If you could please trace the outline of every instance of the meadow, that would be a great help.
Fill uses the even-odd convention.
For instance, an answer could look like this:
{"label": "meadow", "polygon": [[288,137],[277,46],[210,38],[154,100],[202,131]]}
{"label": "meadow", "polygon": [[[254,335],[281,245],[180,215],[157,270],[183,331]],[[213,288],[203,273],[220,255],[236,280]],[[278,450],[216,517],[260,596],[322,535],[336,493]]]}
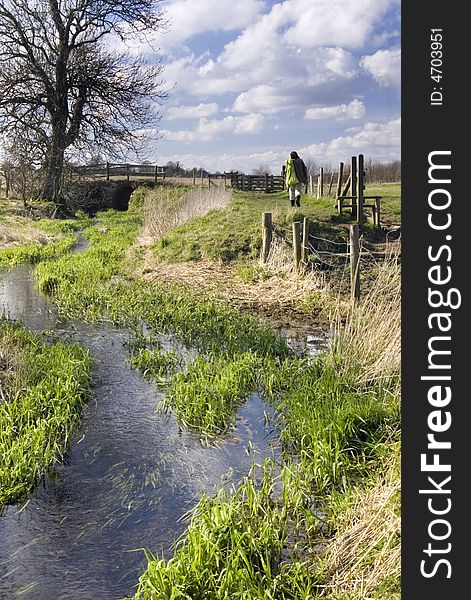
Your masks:
{"label": "meadow", "polygon": [[[234,426],[238,408],[254,389],[277,411],[283,463],[254,465],[252,472],[232,491],[222,490],[214,497],[203,496],[188,518],[188,527],[169,560],[148,553],[148,567],[139,580],[135,598],[311,598],[354,599],[400,597],[399,473],[400,453],[400,262],[394,252],[374,264],[374,276],[360,303],[353,307],[315,267],[308,273],[296,274],[279,259],[260,266],[260,212],[271,211],[278,226],[289,228],[293,220],[306,216],[313,220],[315,233],[332,245],[346,243],[349,219],[336,215],[332,199],[304,198],[301,209],[289,210],[283,194],[264,195],[239,192],[212,194],[180,185],[134,191],[128,212],[105,211],[79,223],[90,246],[82,253],[69,254],[65,248],[34,258],[21,251],[4,263],[12,266],[16,260],[36,262],[35,275],[39,289],[55,302],[62,314],[86,321],[104,321],[134,329],[131,363],[166,394],[157,410],[175,412],[180,426],[198,432],[205,444],[221,438]],[[300,285],[316,292],[316,306],[326,304],[322,315],[331,333],[331,346],[314,358],[296,355],[281,334],[253,311],[242,309],[220,290],[235,285],[244,277],[246,286],[264,285],[276,278],[276,287]],[[215,266],[208,285],[193,285],[176,277],[171,281],[159,279],[158,273],[186,263],[196,273],[200,263]],[[384,223],[400,222],[400,186],[382,185]],[[161,347],[158,340],[161,333],[170,333],[193,352],[186,360]],[[69,236],[78,223],[62,222],[56,244],[69,244]],[[378,242],[378,232],[365,225],[365,241]],[[313,305],[306,300],[297,304],[308,317]],[[86,358],[78,393],[86,389]],[[62,346],[63,362],[77,365]],[[223,266],[229,273],[217,281]],[[45,422],[54,421],[55,415],[45,415]],[[35,341],[27,337],[27,347],[34,347]],[[26,435],[15,430],[18,440]]]}

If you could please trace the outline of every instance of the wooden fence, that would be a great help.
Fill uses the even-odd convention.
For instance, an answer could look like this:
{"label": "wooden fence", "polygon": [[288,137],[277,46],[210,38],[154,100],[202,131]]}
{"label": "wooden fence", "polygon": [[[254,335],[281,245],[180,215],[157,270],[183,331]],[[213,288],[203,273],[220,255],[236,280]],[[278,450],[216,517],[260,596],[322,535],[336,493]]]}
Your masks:
{"label": "wooden fence", "polygon": [[129,181],[133,177],[140,177],[153,178],[156,182],[158,178],[165,179],[166,175],[166,167],[162,166],[147,164],[127,164],[111,163],[107,162],[102,164],[78,166],[72,168],[72,173],[77,176],[82,177],[104,178],[107,181],[113,178],[125,178]]}
{"label": "wooden fence", "polygon": [[[352,217],[361,226],[365,218],[365,210],[370,208],[371,212],[370,218],[374,226],[381,227],[381,202],[382,196],[376,195],[365,195],[366,181],[366,173],[364,169],[364,156],[360,154],[357,156],[352,156],[350,163],[350,173],[343,188],[341,184],[341,174],[343,171],[343,163],[340,164],[337,192],[337,209],[339,214],[342,214],[343,210],[349,209]],[[347,194],[350,189],[351,191],[350,195]]]}
{"label": "wooden fence", "polygon": [[[273,221],[271,212],[263,212],[262,217],[262,244],[260,260],[263,265],[268,262],[274,234],[290,247],[292,253],[294,272],[299,273],[305,271],[308,266],[310,255],[313,254],[318,260],[321,254],[330,256],[334,258],[348,259],[350,268],[350,287],[352,304],[360,300],[360,262],[361,252],[359,223],[349,225],[349,240],[347,252],[342,251],[338,252],[322,251],[313,247],[310,240],[314,237],[311,234],[310,220],[305,217],[303,221],[293,221],[292,226],[292,235],[291,240],[287,231],[281,232]],[[385,254],[381,252],[379,253],[369,252],[372,258],[375,253],[384,258]],[[322,238],[315,238],[321,241],[326,241]]]}
{"label": "wooden fence", "polygon": [[261,175],[248,175],[236,173],[227,173],[226,176],[231,182],[231,186],[234,188],[245,191],[262,191],[266,193],[272,193],[284,190],[284,178],[280,176],[269,175],[268,173]]}

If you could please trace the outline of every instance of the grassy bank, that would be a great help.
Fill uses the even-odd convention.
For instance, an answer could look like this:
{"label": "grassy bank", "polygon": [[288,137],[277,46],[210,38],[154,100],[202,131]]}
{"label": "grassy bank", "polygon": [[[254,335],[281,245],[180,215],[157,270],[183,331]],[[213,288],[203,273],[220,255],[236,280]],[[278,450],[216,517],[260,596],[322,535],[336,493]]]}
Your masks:
{"label": "grassy bank", "polygon": [[0,466],[0,508],[4,503],[17,501],[34,488],[39,478],[61,458],[68,445],[70,434],[78,420],[89,388],[91,361],[87,352],[75,345],[58,342],[49,343],[42,337],[29,332],[18,324],[1,321],[0,327],[0,445],[2,450]]}
{"label": "grassy bank", "polygon": [[[398,562],[399,532],[398,526],[399,396],[399,266],[393,258],[379,269],[368,299],[330,324],[337,331],[331,350],[310,361],[295,356],[280,336],[255,317],[185,285],[166,285],[136,278],[143,256],[139,240],[150,224],[144,198],[132,203],[129,213],[106,212],[98,215],[99,223],[85,231],[91,246],[83,253],[40,263],[35,270],[40,288],[54,299],[63,313],[87,320],[104,320],[136,327],[133,363],[166,392],[161,410],[175,410],[180,425],[200,432],[208,438],[223,435],[234,422],[238,406],[251,391],[259,389],[277,412],[284,459],[280,476],[270,463],[256,469],[231,495],[223,491],[215,498],[203,497],[191,517],[188,529],[170,560],[149,556],[149,567],[140,580],[135,598],[350,598],[396,598],[399,593]],[[222,219],[244,199],[237,196],[223,207],[212,207],[206,216],[194,216],[163,235],[169,243],[153,242],[156,254],[173,246],[172,235],[180,235],[180,253],[184,254],[191,239],[202,250],[207,242],[198,236],[205,219]],[[160,333],[171,333],[193,350],[187,359],[160,346]],[[244,243],[233,245],[228,236],[222,247],[241,248],[235,255],[245,254]],[[261,206],[252,207],[258,224]],[[242,226],[246,240],[252,238],[248,227]],[[324,541],[323,559],[318,547]],[[146,334],[142,333],[142,321],[147,325]],[[281,493],[275,478],[281,478]],[[221,239],[225,236],[221,220]]]}
{"label": "grassy bank", "polygon": [[[169,284],[183,283],[197,293],[202,291],[260,316],[272,325],[288,328],[297,327],[301,329],[325,322],[331,309],[338,301],[338,289],[348,295],[349,279],[348,240],[350,219],[348,215],[337,215],[333,198],[316,199],[308,195],[303,197],[301,208],[290,208],[284,192],[269,194],[232,191],[229,201],[224,189],[214,189],[204,213],[188,218],[188,203],[185,198],[198,197],[189,204],[204,205],[206,191],[188,188],[180,202],[168,201],[168,190],[156,189],[142,194],[141,202],[145,209],[143,233],[137,238],[136,245],[143,259],[138,275],[147,280]],[[382,220],[384,227],[380,229],[365,223],[362,238],[362,277],[366,286],[375,278],[378,259],[398,237],[397,228],[400,223],[400,184],[385,184],[380,186],[368,188],[367,193],[382,194]],[[292,244],[292,222],[306,218],[310,221],[310,250],[309,267],[301,273],[294,272]],[[261,217],[263,212],[271,212],[276,231],[267,263],[260,265],[261,233]]]}
{"label": "grassy bank", "polygon": [[34,264],[44,260],[53,259],[70,251],[76,242],[77,238],[76,232],[86,225],[86,220],[79,219],[63,221],[46,218],[34,221],[29,217],[16,213],[14,209],[3,201],[0,205],[0,269],[9,269],[24,263],[30,263]]}
{"label": "grassy bank", "polygon": [[[214,200],[212,206],[201,215],[195,215],[190,219],[176,216],[183,213],[181,204],[173,202],[170,209],[160,189],[148,192],[147,201],[149,217],[153,217],[153,223],[168,222],[176,224],[167,231],[161,226],[154,226],[151,232],[155,240],[152,249],[157,259],[169,262],[197,261],[206,259],[229,262],[244,258],[259,259],[261,244],[260,225],[262,212],[272,212],[273,221],[279,229],[289,235],[292,222],[306,217],[312,220],[311,234],[337,241],[347,240],[349,217],[335,215],[334,198],[316,199],[309,195],[303,196],[302,205],[298,210],[290,208],[285,191],[269,195],[262,193],[248,193],[235,190],[231,192],[231,199],[227,202],[224,190],[212,190]],[[382,195],[382,218],[385,223],[400,224],[400,186],[396,184],[385,184],[367,189],[368,194]],[[374,238],[375,231],[371,228],[366,228],[365,236]],[[151,206],[155,209],[156,214],[152,215]],[[167,208],[162,215],[161,206]],[[198,195],[190,189],[189,194]],[[215,199],[219,194],[219,202]]]}

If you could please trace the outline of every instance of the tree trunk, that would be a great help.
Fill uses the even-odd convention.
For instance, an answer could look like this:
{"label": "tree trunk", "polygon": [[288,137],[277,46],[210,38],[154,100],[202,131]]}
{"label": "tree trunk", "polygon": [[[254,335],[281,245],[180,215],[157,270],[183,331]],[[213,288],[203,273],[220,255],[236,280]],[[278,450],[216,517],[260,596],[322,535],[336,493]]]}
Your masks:
{"label": "tree trunk", "polygon": [[41,196],[44,199],[52,201],[57,204],[62,204],[61,191],[61,184],[64,160],[64,149],[60,149],[56,144],[53,144],[46,160],[45,171],[45,177]]}
{"label": "tree trunk", "polygon": [[[63,39],[61,43],[55,70],[55,97],[52,111],[51,112],[51,143],[47,154],[45,168],[45,179],[42,194],[43,198],[54,202],[58,206],[63,205],[63,199],[61,196],[61,189],[65,150],[67,146],[68,94],[67,65],[68,55],[67,45]],[[62,37],[64,32],[60,31]]]}

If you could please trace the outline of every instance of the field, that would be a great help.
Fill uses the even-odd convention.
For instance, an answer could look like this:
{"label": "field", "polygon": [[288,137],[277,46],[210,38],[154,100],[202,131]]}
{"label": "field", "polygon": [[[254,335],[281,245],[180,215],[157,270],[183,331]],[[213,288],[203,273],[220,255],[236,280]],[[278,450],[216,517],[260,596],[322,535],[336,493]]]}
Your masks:
{"label": "field", "polygon": [[[279,465],[267,459],[230,490],[222,488],[214,497],[203,493],[188,517],[188,526],[169,560],[148,552],[148,566],[137,583],[135,599],[193,598],[396,599],[400,598],[400,184],[385,184],[367,189],[368,195],[382,195],[382,229],[364,224],[362,238],[362,295],[358,305],[350,302],[348,244],[350,218],[337,215],[333,199],[303,196],[300,209],[289,208],[286,193],[262,194],[168,183],[133,192],[128,212],[105,211],[89,219],[28,222],[3,205],[1,219],[15,222],[15,236],[0,248],[0,263],[5,269],[25,261],[34,262],[37,287],[55,303],[61,314],[88,322],[105,322],[135,330],[130,345],[132,363],[165,394],[157,410],[176,415],[179,426],[200,436],[202,444],[221,443],[234,427],[238,410],[250,393],[258,391],[277,416],[282,455]],[[26,424],[16,439],[27,440],[36,421],[25,419],[30,396],[40,407],[46,404],[34,385],[49,389],[48,369],[38,370],[26,391],[17,387],[17,373],[47,359],[36,356],[55,352],[72,368],[69,377],[77,383],[77,404],[69,408],[76,421],[90,382],[88,357],[78,348],[51,344],[27,333],[4,325],[2,373],[8,393],[2,406],[17,411],[0,423],[2,436],[8,436],[8,418]],[[4,463],[3,503],[27,492],[45,467],[33,458],[25,441],[13,459],[24,460],[31,475],[23,491],[13,481],[11,463]],[[307,217],[311,221],[309,262],[301,272],[294,270],[290,234],[293,222]],[[299,338],[321,331],[329,334],[329,345],[314,358],[294,351],[285,338],[286,330],[296,329]],[[271,212],[278,232],[267,262],[260,264],[262,212]],[[61,459],[72,425],[60,426],[54,433],[53,460]],[[158,338],[168,333],[192,352],[182,356],[162,346]],[[84,252],[68,253],[80,228],[90,245]],[[44,416],[47,423],[58,420],[53,414]],[[64,412],[54,396],[51,405]]]}

